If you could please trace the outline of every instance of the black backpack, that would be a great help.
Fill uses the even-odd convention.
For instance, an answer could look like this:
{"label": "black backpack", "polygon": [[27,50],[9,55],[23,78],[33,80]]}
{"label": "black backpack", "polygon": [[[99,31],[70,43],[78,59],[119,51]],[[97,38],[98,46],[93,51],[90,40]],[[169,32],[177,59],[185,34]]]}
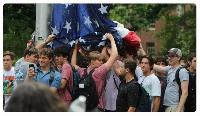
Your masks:
{"label": "black backpack", "polygon": [[[181,87],[181,84],[179,76],[179,71],[183,68],[185,67],[179,67],[176,72],[175,75],[175,80],[177,83],[179,87],[179,101],[182,93]],[[190,77],[191,76],[193,75],[189,74],[189,80],[188,91],[188,96],[186,100],[186,102],[190,101],[192,100],[188,99],[193,97],[189,97],[193,95],[191,94],[195,92],[191,91],[194,89],[190,88],[192,84],[193,84],[195,83],[191,80],[190,79],[191,78],[193,77]],[[185,106],[190,104],[185,104],[184,107],[188,107],[189,106]],[[196,107],[195,108],[196,110]]]}
{"label": "black backpack", "polygon": [[138,83],[136,83],[139,87],[139,91],[140,95],[139,100],[137,104],[137,108],[136,108],[138,112],[151,112],[151,104],[150,97],[148,93],[147,94],[146,90],[142,87],[143,86]]}
{"label": "black backpack", "polygon": [[86,111],[90,111],[94,110],[97,106],[99,102],[99,98],[97,94],[95,81],[94,81],[92,77],[92,73],[94,72],[94,69],[89,72],[89,74],[87,74],[87,69],[84,70],[84,74],[82,78],[80,76],[78,72],[76,71],[78,70],[73,69],[73,87],[71,91],[71,95],[73,100],[77,99],[80,95],[82,95],[86,97]]}

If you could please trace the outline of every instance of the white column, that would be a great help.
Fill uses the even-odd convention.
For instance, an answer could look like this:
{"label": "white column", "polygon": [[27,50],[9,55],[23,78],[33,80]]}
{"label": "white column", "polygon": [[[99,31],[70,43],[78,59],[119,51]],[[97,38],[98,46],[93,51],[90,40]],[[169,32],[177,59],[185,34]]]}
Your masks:
{"label": "white column", "polygon": [[35,36],[36,46],[39,43],[43,42],[46,39],[50,32],[49,33],[50,29],[50,25],[51,9],[51,5],[49,4],[43,4],[37,3],[36,6],[36,21]]}

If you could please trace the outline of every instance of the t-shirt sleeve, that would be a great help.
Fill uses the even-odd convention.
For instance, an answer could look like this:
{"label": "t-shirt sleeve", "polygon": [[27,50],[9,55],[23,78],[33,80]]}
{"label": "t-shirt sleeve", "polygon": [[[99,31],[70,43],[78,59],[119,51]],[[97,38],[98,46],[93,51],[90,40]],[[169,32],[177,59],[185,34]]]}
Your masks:
{"label": "t-shirt sleeve", "polygon": [[164,72],[167,74],[168,71],[170,70],[171,66],[165,66],[164,68]]}
{"label": "t-shirt sleeve", "polygon": [[189,75],[188,71],[184,68],[180,70],[179,73],[180,80],[181,82],[185,80],[189,80]]}
{"label": "t-shirt sleeve", "polygon": [[61,75],[62,79],[70,80],[69,79],[72,73],[72,69],[71,69],[70,65],[64,64],[62,68],[62,74]]}
{"label": "t-shirt sleeve", "polygon": [[85,68],[83,68],[79,67],[77,70],[81,77],[83,77]]}
{"label": "t-shirt sleeve", "polygon": [[106,77],[106,73],[107,75],[108,70],[105,64],[101,65],[98,69],[97,67],[93,73],[93,77],[101,79],[105,79]]}
{"label": "t-shirt sleeve", "polygon": [[159,79],[156,77],[155,76],[153,80],[152,81],[152,85],[151,83],[152,87],[151,96],[161,96],[161,85]]}
{"label": "t-shirt sleeve", "polygon": [[139,86],[135,84],[134,84],[130,86],[129,87],[127,92],[128,92],[127,98],[128,100],[128,107],[135,107],[136,109],[137,105],[137,104],[139,100]]}

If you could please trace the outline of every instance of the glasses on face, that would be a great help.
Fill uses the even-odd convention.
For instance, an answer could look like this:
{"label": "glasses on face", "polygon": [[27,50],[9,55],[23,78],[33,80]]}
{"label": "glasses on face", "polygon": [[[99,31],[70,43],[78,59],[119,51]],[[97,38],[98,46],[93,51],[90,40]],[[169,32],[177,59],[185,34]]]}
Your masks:
{"label": "glasses on face", "polygon": [[166,56],[172,58],[174,57],[176,57],[178,56],[174,54],[170,54]]}

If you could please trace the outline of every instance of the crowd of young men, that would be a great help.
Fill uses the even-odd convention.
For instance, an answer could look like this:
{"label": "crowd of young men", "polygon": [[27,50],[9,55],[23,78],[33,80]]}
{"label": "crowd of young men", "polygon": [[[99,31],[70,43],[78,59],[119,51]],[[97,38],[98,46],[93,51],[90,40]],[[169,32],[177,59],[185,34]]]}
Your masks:
{"label": "crowd of young men", "polygon": [[[88,53],[83,53],[77,42],[71,51],[64,47],[56,48],[55,50],[45,47],[47,43],[51,42],[55,37],[51,35],[48,37],[46,42],[34,47],[27,47],[24,52],[24,57],[19,60],[15,63],[15,67],[13,67],[14,53],[7,51],[4,52],[3,56],[4,70],[3,74],[4,80],[4,108],[6,108],[13,91],[21,83],[25,83],[30,81],[34,81],[42,83],[48,86],[54,94],[59,95],[61,100],[69,107],[74,97],[72,93],[74,81],[73,78],[73,68],[78,71],[78,74],[83,78],[85,74],[89,74],[92,70],[92,78],[95,84],[95,88],[98,98],[98,103],[95,109],[89,111],[99,111],[112,112],[116,111],[120,112],[139,111],[138,106],[140,99],[140,86],[136,85],[139,83],[146,91],[149,94],[151,103],[151,112],[165,111],[168,112],[179,111],[196,111],[196,57],[194,54],[189,60],[189,66],[180,69],[181,66],[180,62],[182,55],[181,50],[177,48],[173,48],[168,51],[168,59],[158,60],[156,62],[150,57],[145,54],[141,46],[137,51],[142,51],[142,55],[137,57],[129,54],[121,55],[121,52],[125,52],[125,51],[117,49],[114,38],[111,34],[108,33],[104,35],[110,43],[111,47],[106,46],[99,51],[92,51]],[[88,66],[82,67],[78,67],[77,58],[78,54],[84,55],[88,60]],[[175,81],[176,73],[180,68],[179,75],[180,85]]]}

